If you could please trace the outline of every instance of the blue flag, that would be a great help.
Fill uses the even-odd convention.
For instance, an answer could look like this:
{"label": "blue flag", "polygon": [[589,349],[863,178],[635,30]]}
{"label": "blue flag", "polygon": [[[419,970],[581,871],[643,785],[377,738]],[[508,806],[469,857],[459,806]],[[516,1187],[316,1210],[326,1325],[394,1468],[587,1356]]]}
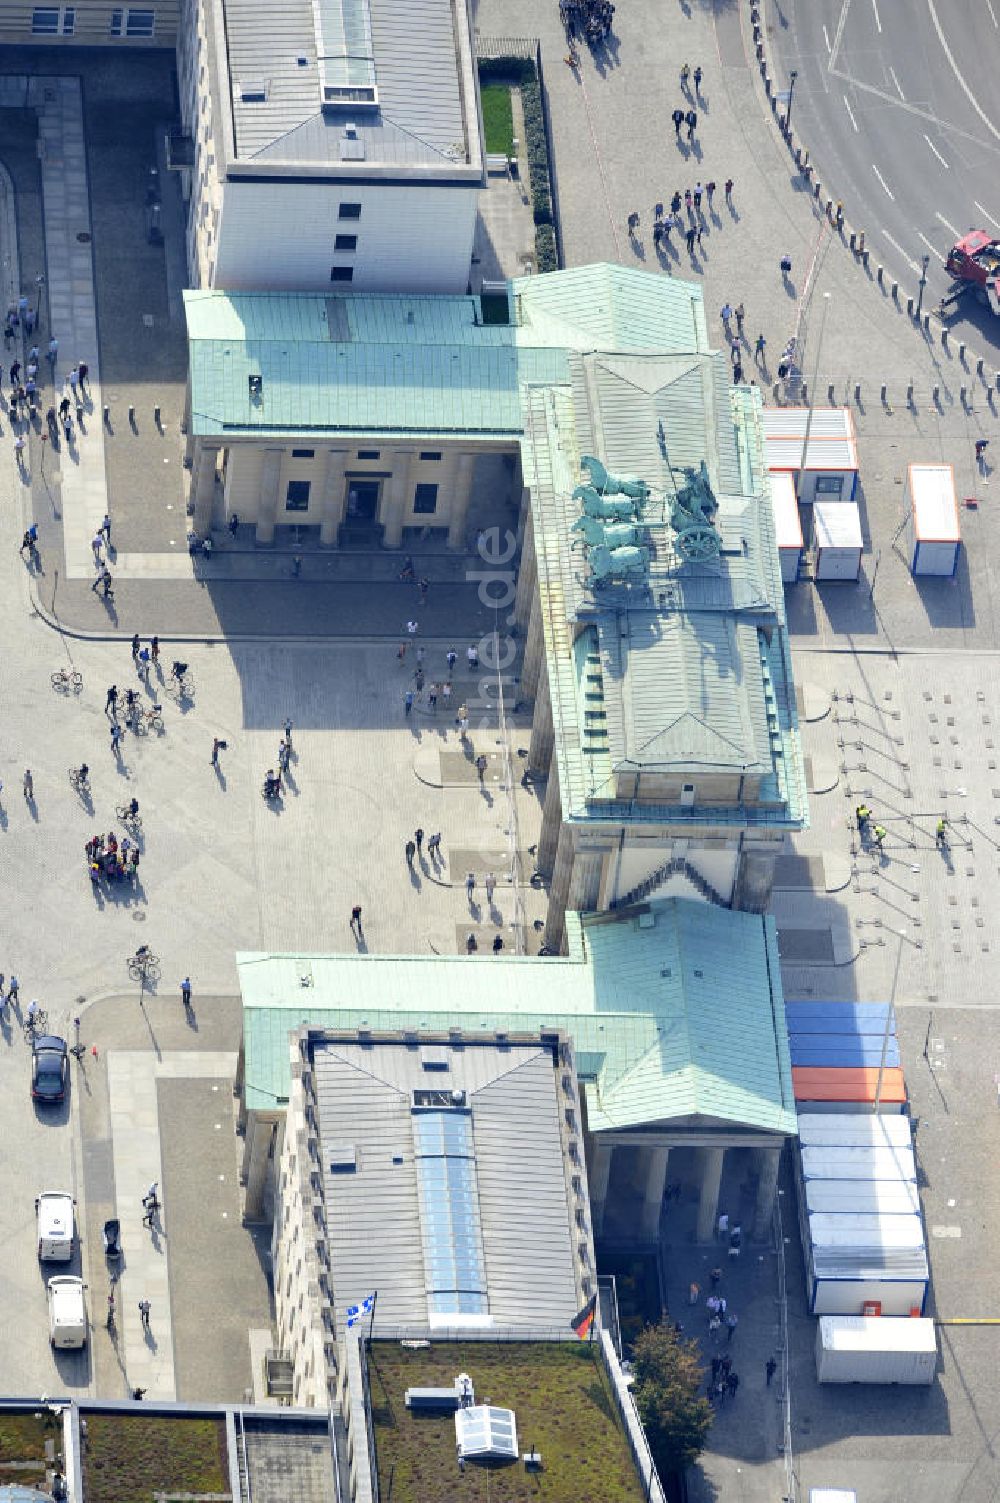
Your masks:
{"label": "blue flag", "polygon": [[346,1311],[346,1319],[347,1329],[351,1328],[372,1312],[375,1302],[375,1292],[362,1299],[361,1304],[349,1306]]}

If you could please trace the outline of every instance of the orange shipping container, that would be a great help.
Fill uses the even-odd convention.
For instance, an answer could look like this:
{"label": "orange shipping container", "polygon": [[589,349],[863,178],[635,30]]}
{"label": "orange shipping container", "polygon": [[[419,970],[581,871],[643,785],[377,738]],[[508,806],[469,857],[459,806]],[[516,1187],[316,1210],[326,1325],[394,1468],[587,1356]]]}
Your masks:
{"label": "orange shipping container", "polygon": [[[874,1104],[879,1073],[876,1067],[793,1067],[792,1071],[794,1095],[797,1101],[833,1101]],[[883,1073],[880,1101],[904,1105],[907,1099],[903,1071],[898,1068],[886,1068]]]}

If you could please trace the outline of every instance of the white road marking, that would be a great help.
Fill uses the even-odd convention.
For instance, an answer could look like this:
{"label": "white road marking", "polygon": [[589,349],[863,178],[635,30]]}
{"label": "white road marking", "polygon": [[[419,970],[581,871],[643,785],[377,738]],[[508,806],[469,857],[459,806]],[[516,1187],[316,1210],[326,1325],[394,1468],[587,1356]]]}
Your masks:
{"label": "white road marking", "polygon": [[855,118],[849,102],[845,94],[844,99],[845,107],[848,113],[855,132],[859,132],[859,127]]}
{"label": "white road marking", "polygon": [[993,7],[992,0],[986,0],[988,10],[995,28],[998,28],[998,21]]}
{"label": "white road marking", "polygon": [[905,96],[899,83],[898,79],[892,66],[889,66],[889,71],[900,98],[905,101]]}
{"label": "white road marking", "polygon": [[833,69],[834,61],[840,49],[841,41],[849,10],[852,0],[844,0],[835,33],[829,67]]}
{"label": "white road marking", "polygon": [[890,200],[894,201],[894,195],[889,188],[876,165],[872,164],[873,170],[880,183]]}
{"label": "white road marking", "polygon": [[1000,228],[1000,222],[985,209],[978,201],[974,201],[975,206],[985,218],[991,222],[995,227]]}
{"label": "white road marking", "polygon": [[943,50],[955,76],[967,98],[979,117],[995,139],[1000,140],[1000,132],[984,112],[958,68],[947,42],[934,6],[934,0],[928,0],[929,12]]}
{"label": "white road marking", "polygon": [[825,23],[822,27],[826,47],[829,55],[831,50],[831,46],[828,32]]}
{"label": "white road marking", "polygon": [[944,167],[947,169],[949,164],[946,161],[925,132],[924,138],[931,150]]}
{"label": "white road marking", "polygon": [[923,242],[928,249],[937,259],[943,266],[945,259],[937,248],[929,241],[930,240],[919,231],[918,236]]}
{"label": "white road marking", "polygon": [[882,27],[878,11],[876,0],[872,0],[872,2],[874,17],[878,32],[882,33]]}
{"label": "white road marking", "polygon": [[883,236],[893,247],[899,254],[910,268],[916,272],[920,272],[920,267],[895,240],[884,228],[881,232]]}
{"label": "white road marking", "polygon": [[935,210],[935,216],[941,223],[945,225],[957,239],[960,238],[960,232],[939,213]]}

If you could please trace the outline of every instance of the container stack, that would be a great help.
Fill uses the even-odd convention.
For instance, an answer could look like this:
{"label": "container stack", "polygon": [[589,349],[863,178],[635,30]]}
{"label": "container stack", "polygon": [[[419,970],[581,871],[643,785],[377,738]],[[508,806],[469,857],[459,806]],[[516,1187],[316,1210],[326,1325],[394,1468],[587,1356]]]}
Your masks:
{"label": "container stack", "polygon": [[921,1316],[930,1278],[916,1177],[909,1117],[867,1113],[807,1113],[799,1117],[798,1196],[810,1311],[816,1315]]}
{"label": "container stack", "polygon": [[[799,1114],[853,1112],[877,1106],[880,1114],[900,1114],[906,1111],[907,1098],[891,1004],[885,1003],[789,1001],[785,1004],[796,1106]],[[884,1047],[885,1055],[880,1088],[879,1077]]]}

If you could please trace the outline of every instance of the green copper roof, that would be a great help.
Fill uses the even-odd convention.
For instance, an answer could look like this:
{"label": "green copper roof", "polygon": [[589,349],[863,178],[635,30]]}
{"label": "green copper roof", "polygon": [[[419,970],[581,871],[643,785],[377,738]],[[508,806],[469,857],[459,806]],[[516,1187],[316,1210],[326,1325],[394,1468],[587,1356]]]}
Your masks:
{"label": "green copper roof", "polygon": [[238,964],[244,1011],[245,1094],[248,1108],[266,1111],[288,1098],[290,1031],[302,1022],[325,1027],[436,1031],[532,1031],[557,1027],[573,1038],[579,1074],[586,1084],[591,1129],[622,1129],[692,1117],[785,1134],[796,1129],[774,924],[770,918],[681,899],[666,899],[617,915],[568,916],[572,953],[565,959],[426,957],[357,955],[313,956],[240,954]]}

